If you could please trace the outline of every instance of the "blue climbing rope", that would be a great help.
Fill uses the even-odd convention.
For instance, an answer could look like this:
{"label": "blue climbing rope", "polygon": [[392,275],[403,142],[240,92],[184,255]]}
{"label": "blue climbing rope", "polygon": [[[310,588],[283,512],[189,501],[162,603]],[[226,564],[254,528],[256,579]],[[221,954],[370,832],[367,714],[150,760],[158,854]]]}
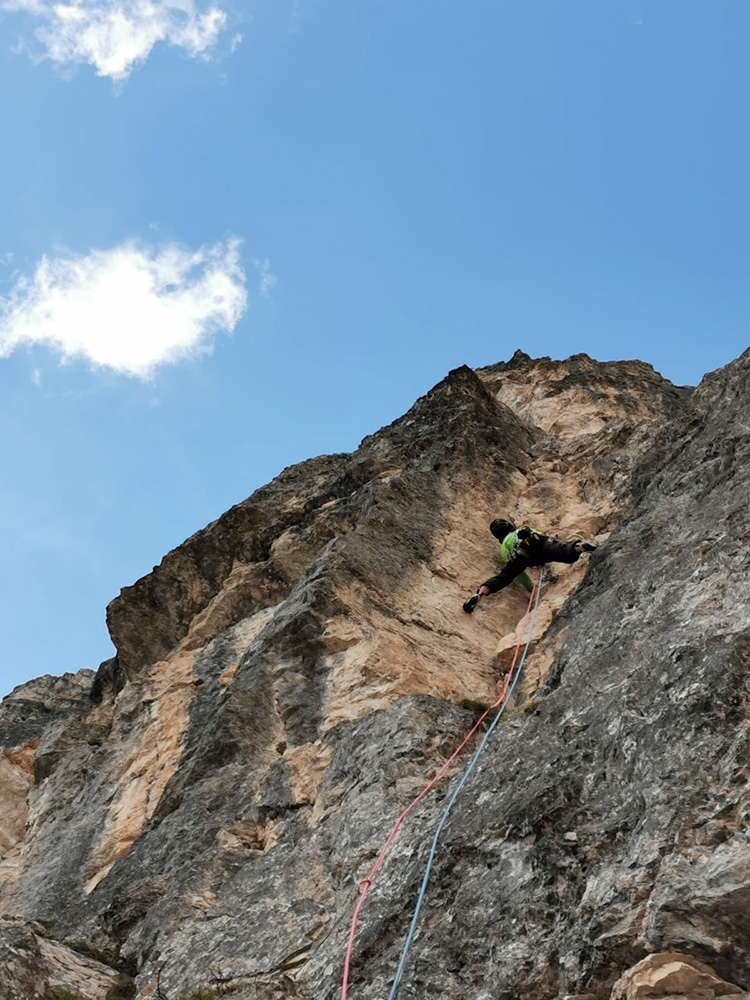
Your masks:
{"label": "blue climbing rope", "polygon": [[527,639],[518,667],[511,681],[506,697],[462,776],[446,807],[435,832],[412,919],[389,995],[387,1000],[395,1000],[397,992],[415,931],[437,849],[439,837],[454,804],[463,786],[472,772],[504,710],[512,693],[523,666],[532,637],[542,580],[543,569],[541,566]]}

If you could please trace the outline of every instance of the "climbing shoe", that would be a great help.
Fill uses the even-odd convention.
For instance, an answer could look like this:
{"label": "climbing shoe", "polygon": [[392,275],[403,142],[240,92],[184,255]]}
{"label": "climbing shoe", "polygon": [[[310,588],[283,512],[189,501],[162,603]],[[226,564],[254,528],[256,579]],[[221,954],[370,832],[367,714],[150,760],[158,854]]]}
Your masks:
{"label": "climbing shoe", "polygon": [[471,614],[474,610],[479,600],[479,594],[474,594],[465,601],[463,605],[463,609],[465,613]]}
{"label": "climbing shoe", "polygon": [[590,543],[580,542],[581,546],[584,551],[589,553],[595,551],[598,547]]}

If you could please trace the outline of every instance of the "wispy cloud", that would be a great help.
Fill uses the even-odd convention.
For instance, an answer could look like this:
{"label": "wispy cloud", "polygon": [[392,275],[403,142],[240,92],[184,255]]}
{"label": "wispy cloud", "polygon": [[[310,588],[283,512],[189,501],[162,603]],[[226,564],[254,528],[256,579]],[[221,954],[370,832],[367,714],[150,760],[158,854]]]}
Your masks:
{"label": "wispy cloud", "polygon": [[172,244],[157,251],[131,242],[109,250],[92,250],[89,254],[42,257],[33,275],[18,278],[8,298],[0,298],[0,357],[6,357],[21,345],[44,344],[56,350],[64,361],[78,358],[125,375],[148,379],[158,367],[210,351],[215,332],[231,332],[247,307],[245,275],[239,260],[239,240],[230,240],[191,252]]}
{"label": "wispy cloud", "polygon": [[51,0],[0,0],[0,11],[28,14],[39,24],[34,33],[43,50],[38,56],[64,66],[81,63],[94,65],[97,75],[123,81],[136,65],[145,61],[158,41],[182,48],[191,56],[207,56],[227,22],[227,15],[216,6],[199,7],[194,0],[70,0],[66,2]]}
{"label": "wispy cloud", "polygon": [[276,284],[276,277],[270,272],[270,261],[266,258],[253,258],[252,262],[258,274],[258,291],[261,296],[266,297],[269,295],[272,289]]}
{"label": "wispy cloud", "polygon": [[302,17],[301,0],[292,0],[292,2],[289,16],[288,31],[291,34],[297,34],[300,30]]}

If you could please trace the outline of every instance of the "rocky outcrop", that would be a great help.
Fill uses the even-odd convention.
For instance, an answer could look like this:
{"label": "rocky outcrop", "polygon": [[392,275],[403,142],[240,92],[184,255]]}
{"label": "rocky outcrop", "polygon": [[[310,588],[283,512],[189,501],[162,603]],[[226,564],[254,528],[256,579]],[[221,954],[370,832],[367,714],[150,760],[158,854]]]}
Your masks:
{"label": "rocky outcrop", "polygon": [[5,1000],[104,1000],[113,987],[122,983],[118,1000],[123,1000],[132,991],[126,988],[126,979],[104,964],[91,957],[48,939],[43,927],[0,918],[0,996]]}
{"label": "rocky outcrop", "polygon": [[37,938],[28,927],[19,922],[3,920],[0,923],[0,985],[3,997],[7,1000],[51,1000],[51,993],[47,979],[43,972],[43,964]]}
{"label": "rocky outcrop", "polygon": [[668,952],[651,955],[626,972],[617,982],[613,988],[611,1000],[642,1000],[667,997],[682,1000],[719,1000],[726,997],[745,997],[744,991],[737,986],[721,980],[711,968],[686,955]]}
{"label": "rocky outcrop", "polygon": [[[528,627],[525,593],[515,586],[463,616],[460,603],[497,565],[487,523],[499,514],[601,543],[591,560],[559,568],[544,586],[517,700],[497,729],[445,828],[400,996],[473,999],[631,996],[634,982],[668,982],[655,966],[615,988],[624,972],[654,953],[679,953],[686,967],[709,966],[718,981],[750,987],[750,849],[744,831],[750,806],[747,580],[750,354],[705,379],[697,390],[675,388],[638,361],[600,364],[582,355],[558,363],[517,353],[509,363],[452,373],[399,420],[365,440],[355,453],[315,459],[292,468],[187,541],[109,606],[107,619],[118,654],[98,672],[36,681],[15,691],[0,707],[3,910],[19,920],[42,920],[57,943],[86,942],[113,966],[135,976],[140,997],[232,988],[238,1000],[286,996],[322,1000],[336,997],[349,919],[357,891],[392,822],[462,738],[480,707],[496,698],[499,675]],[[451,786],[445,778],[408,818],[366,900],[353,957],[351,995],[360,1000],[387,996],[432,835]]]}

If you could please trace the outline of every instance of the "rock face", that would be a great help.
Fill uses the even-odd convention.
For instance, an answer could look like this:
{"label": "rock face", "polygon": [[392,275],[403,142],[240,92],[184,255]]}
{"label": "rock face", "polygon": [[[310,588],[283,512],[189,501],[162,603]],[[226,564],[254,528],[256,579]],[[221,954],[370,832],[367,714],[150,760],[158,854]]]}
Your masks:
{"label": "rock face", "polygon": [[127,989],[125,977],[120,976],[107,965],[57,942],[48,940],[45,929],[39,925],[25,924],[19,921],[0,919],[0,996],[5,1000],[77,1000],[101,1000],[115,986],[120,992],[119,1000],[123,1000],[131,990]]}
{"label": "rock face", "polygon": [[[134,976],[139,996],[177,998],[199,989],[230,990],[236,998],[331,1000],[338,995],[349,921],[358,890],[392,823],[471,727],[479,705],[491,704],[516,644],[530,629],[525,592],[516,584],[464,616],[460,603],[498,565],[488,523],[496,515],[600,543],[598,551],[544,583],[529,652],[513,705],[497,728],[445,826],[398,996],[470,1000],[740,995],[750,987],[750,693],[749,576],[750,352],[692,389],[676,388],[639,362],[595,363],[582,354],[560,363],[523,356],[482,370],[456,369],[399,420],[365,440],[355,453],[320,458],[295,466],[184,543],[108,607],[108,621],[118,655],[97,672],[38,679],[16,690],[0,705],[0,895],[13,934],[33,934],[22,921],[44,922],[50,948],[92,948],[114,968]],[[462,767],[462,759],[407,818],[365,901],[353,952],[350,998],[374,1000],[389,993],[434,831]],[[23,999],[53,989],[31,956]],[[93,975],[79,995],[104,1000],[104,984]]]}
{"label": "rock face", "polygon": [[686,997],[712,999],[741,996],[743,992],[739,987],[721,980],[709,967],[685,955],[670,953],[658,953],[648,957],[626,972],[613,988],[612,1000],[638,1000],[655,997]]}

